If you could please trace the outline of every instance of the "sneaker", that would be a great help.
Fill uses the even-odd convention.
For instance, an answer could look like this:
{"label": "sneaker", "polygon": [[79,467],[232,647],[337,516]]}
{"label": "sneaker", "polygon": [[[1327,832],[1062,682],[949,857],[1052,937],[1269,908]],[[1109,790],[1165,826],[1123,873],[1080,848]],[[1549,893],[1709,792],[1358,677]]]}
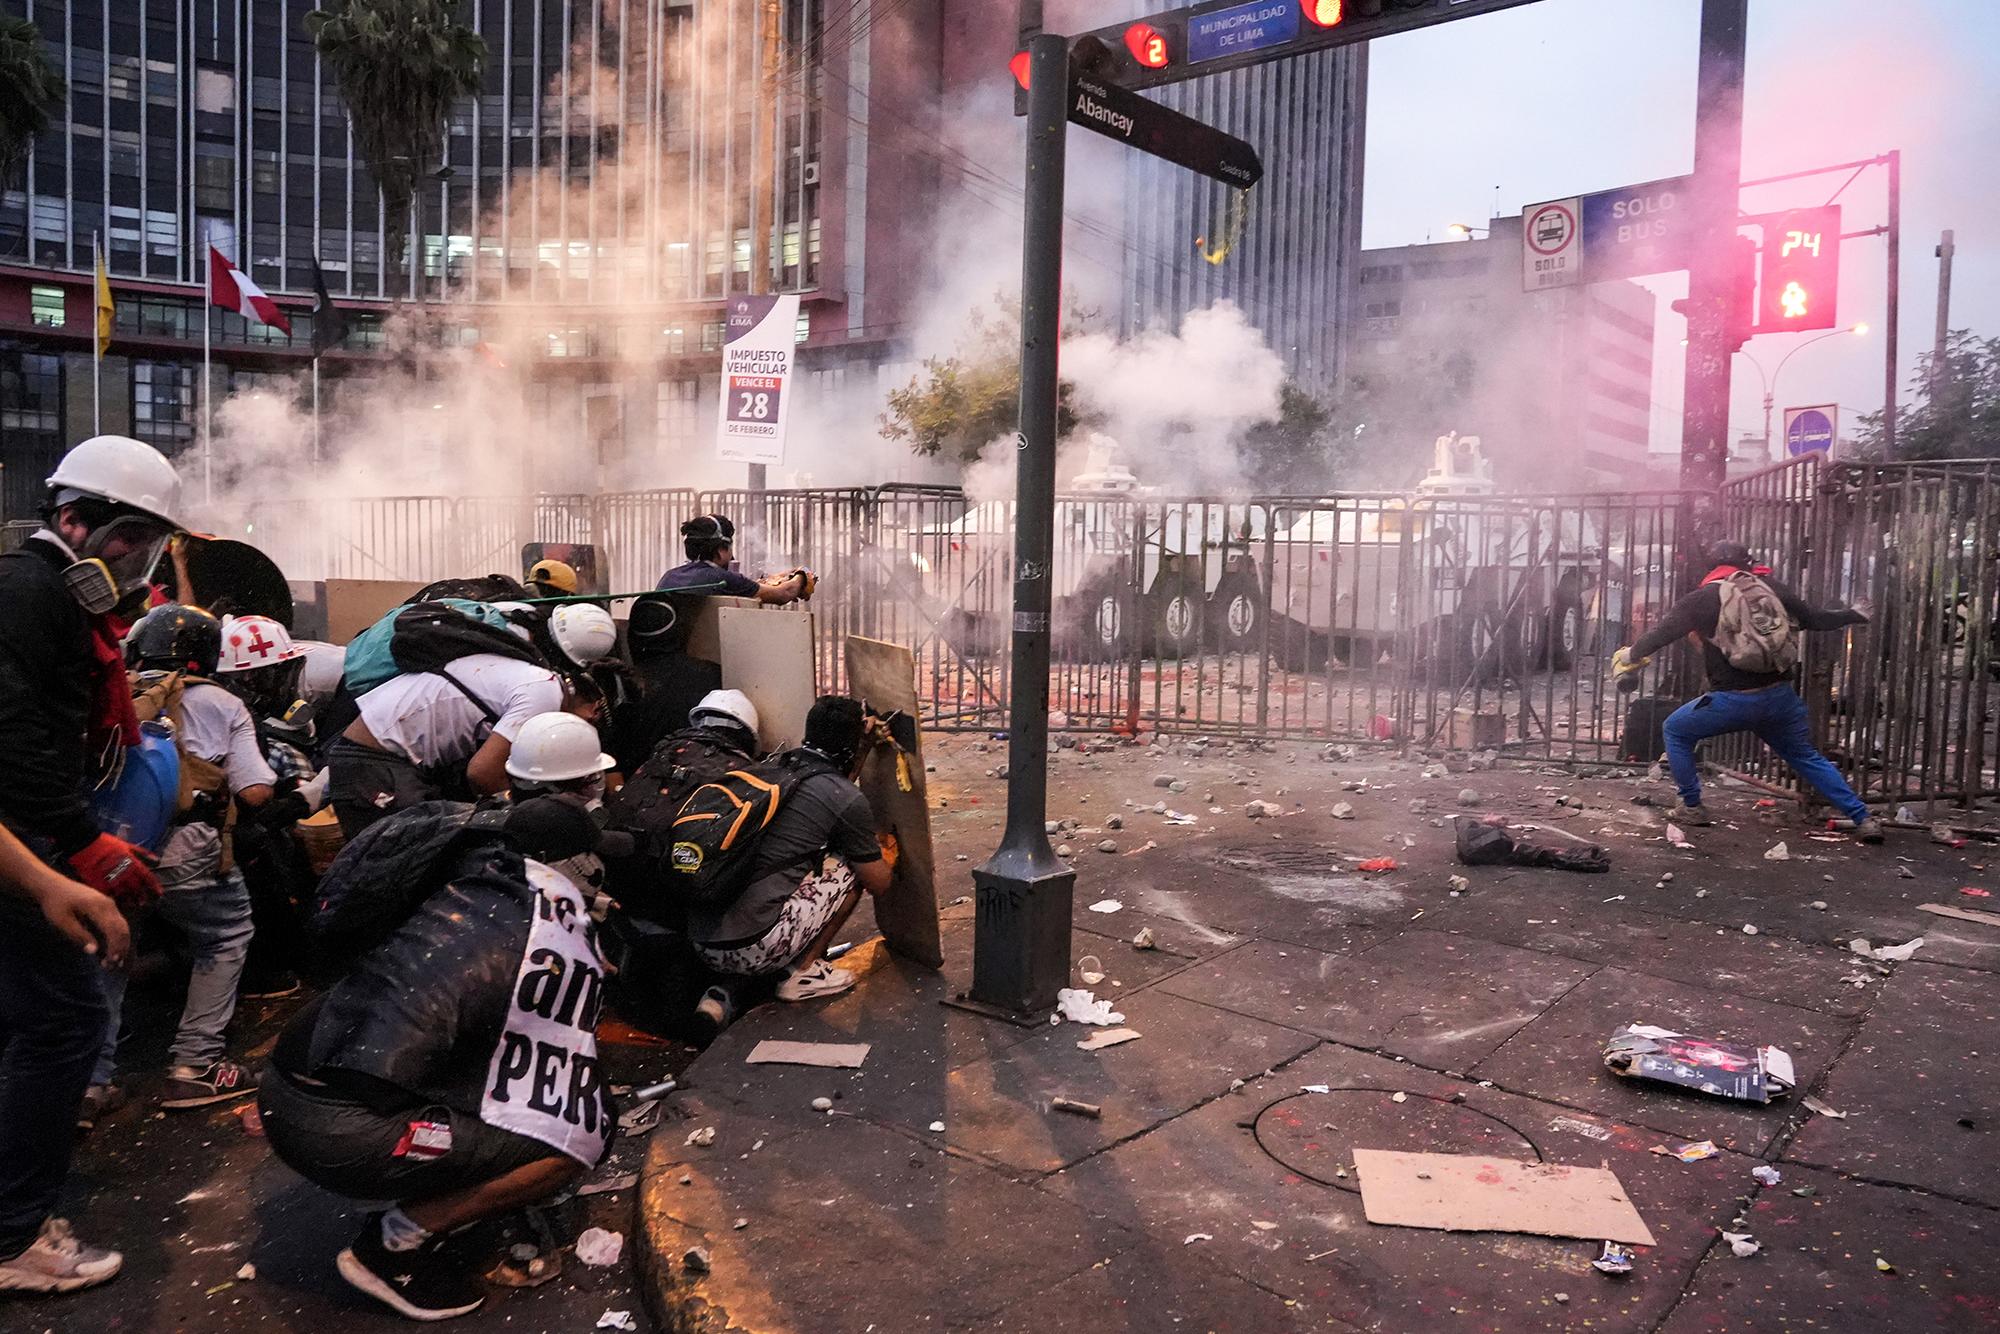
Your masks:
{"label": "sneaker", "polygon": [[240,992],[241,998],[255,1000],[271,1000],[293,996],[302,990],[302,985],[297,975],[287,972],[277,974],[254,983],[246,983]]}
{"label": "sneaker", "polygon": [[0,1290],[37,1293],[70,1292],[100,1284],[115,1276],[123,1266],[121,1253],[88,1246],[74,1236],[66,1220],[46,1218],[35,1241],[18,1256],[0,1263]]}
{"label": "sneaker", "polygon": [[128,1100],[125,1091],[115,1084],[91,1085],[86,1091],[78,1111],[77,1125],[80,1130],[92,1130],[98,1121],[124,1107]]}
{"label": "sneaker", "polygon": [[484,1294],[473,1275],[461,1264],[444,1254],[437,1238],[409,1251],[391,1252],[381,1243],[380,1212],[368,1215],[353,1243],[340,1252],[335,1263],[339,1274],[352,1286],[408,1318],[421,1321],[439,1321],[471,1313],[482,1304]]}
{"label": "sneaker", "polygon": [[731,992],[720,986],[711,986],[704,993],[696,1007],[697,1017],[714,1033],[720,1033],[735,1017],[735,1004]]}
{"label": "sneaker", "polygon": [[796,1002],[843,993],[856,985],[853,972],[836,967],[822,959],[792,973],[777,987],[777,995],[781,1001]]}
{"label": "sneaker", "polygon": [[157,1105],[166,1110],[188,1110],[235,1099],[256,1092],[258,1079],[247,1067],[229,1060],[220,1060],[203,1069],[178,1065],[170,1071],[167,1094]]}
{"label": "sneaker", "polygon": [[1872,817],[1866,817],[1852,823],[1851,836],[1857,841],[1866,844],[1881,844],[1885,842],[1885,835],[1882,827],[1878,821]]}
{"label": "sneaker", "polygon": [[1678,801],[1664,813],[1667,819],[1678,824],[1697,827],[1707,827],[1713,825],[1713,820],[1702,805],[1689,806],[1683,801]]}

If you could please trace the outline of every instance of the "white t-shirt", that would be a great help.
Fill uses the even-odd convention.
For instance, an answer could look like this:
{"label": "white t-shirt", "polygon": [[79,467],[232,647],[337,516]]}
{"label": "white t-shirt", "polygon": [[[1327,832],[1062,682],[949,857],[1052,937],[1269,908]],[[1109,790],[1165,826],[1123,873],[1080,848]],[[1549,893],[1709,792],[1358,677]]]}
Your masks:
{"label": "white t-shirt", "polygon": [[[460,763],[470,758],[490,733],[511,742],[529,717],[562,710],[564,689],[555,673],[527,662],[492,654],[473,654],[450,663],[450,674],[464,689],[434,672],[396,676],[358,699],[360,718],[383,748],[403,756],[420,767]],[[486,705],[498,719],[490,725],[486,715],[468,696],[468,692]]]}
{"label": "white t-shirt", "polygon": [[[254,721],[243,702],[222,687],[206,683],[189,683],[182,693],[179,744],[184,752],[220,766],[232,795],[254,786],[276,784],[276,777],[266,760],[257,739]],[[213,876],[220,867],[220,833],[210,824],[197,822],[175,827],[161,852],[162,887],[172,889],[189,880]]]}

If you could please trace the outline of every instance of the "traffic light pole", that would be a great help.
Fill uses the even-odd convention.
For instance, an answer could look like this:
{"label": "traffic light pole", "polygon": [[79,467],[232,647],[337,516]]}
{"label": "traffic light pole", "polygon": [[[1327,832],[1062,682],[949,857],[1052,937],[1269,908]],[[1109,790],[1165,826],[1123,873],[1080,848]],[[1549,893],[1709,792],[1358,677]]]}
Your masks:
{"label": "traffic light pole", "polygon": [[1042,1022],[1068,978],[1074,872],[1056,857],[1045,833],[1053,548],[1064,185],[1070,45],[1060,34],[1041,34],[1031,38],[1021,316],[1021,374],[1016,496],[1007,822],[1001,845],[992,857],[973,872],[976,895],[972,1008],[1025,1022]]}
{"label": "traffic light pole", "polygon": [[1729,336],[1742,143],[1742,104],[1746,58],[1747,0],[1703,0],[1700,25],[1693,191],[1695,245],[1690,259],[1681,486],[1691,494],[1681,544],[1688,580],[1699,576],[1697,554],[1721,535],[1720,493],[1727,469],[1731,349]]}

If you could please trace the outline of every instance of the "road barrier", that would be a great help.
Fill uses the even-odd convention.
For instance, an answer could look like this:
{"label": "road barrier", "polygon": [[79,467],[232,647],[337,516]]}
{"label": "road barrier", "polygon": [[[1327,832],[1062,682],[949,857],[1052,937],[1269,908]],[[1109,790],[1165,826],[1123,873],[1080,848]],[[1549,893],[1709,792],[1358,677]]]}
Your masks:
{"label": "road barrier", "polygon": [[[1115,490],[1069,493],[1058,499],[1053,581],[1052,711],[1063,732],[1159,732],[1495,752],[1506,757],[1595,765],[1650,761],[1625,754],[1628,697],[1611,689],[1607,662],[1702,572],[1678,541],[1686,497],[1676,492],[1559,495],[1353,494],[1316,497],[1166,498]],[[856,633],[913,648],[929,727],[987,733],[1006,729],[1014,521],[1009,500],[978,501],[955,488],[893,485],[873,488],[698,492],[686,489],[505,499],[421,497],[270,503],[232,519],[293,575],[426,580],[516,569],[527,541],[594,543],[612,588],[643,588],[681,559],[678,524],[697,512],[726,512],[739,523],[738,555],[751,571],[807,566],[819,573],[817,671],[823,691],[844,686],[843,640]],[[1731,482],[1724,497],[1731,530],[1816,603],[1872,602],[1875,621],[1849,635],[1809,637],[1802,684],[1826,747],[1870,799],[1937,802],[2000,791],[1988,695],[1999,667],[2000,492],[1993,465],[1826,465],[1811,457]],[[1670,703],[1698,688],[1698,657],[1677,648],[1644,676],[1639,699]],[[1790,784],[1791,776],[1750,739],[1712,742],[1709,757],[1766,782]]]}

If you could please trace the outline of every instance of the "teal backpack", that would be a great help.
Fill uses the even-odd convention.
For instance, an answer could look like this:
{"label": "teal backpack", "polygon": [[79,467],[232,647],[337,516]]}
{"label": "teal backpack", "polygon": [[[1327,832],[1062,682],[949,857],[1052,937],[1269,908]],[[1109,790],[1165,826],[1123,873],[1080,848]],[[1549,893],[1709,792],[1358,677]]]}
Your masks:
{"label": "teal backpack", "polygon": [[540,652],[514,628],[506,613],[493,605],[454,597],[397,607],[354,638],[345,650],[343,684],[356,699],[399,675],[443,671],[453,661],[474,654],[491,654],[546,666]]}

